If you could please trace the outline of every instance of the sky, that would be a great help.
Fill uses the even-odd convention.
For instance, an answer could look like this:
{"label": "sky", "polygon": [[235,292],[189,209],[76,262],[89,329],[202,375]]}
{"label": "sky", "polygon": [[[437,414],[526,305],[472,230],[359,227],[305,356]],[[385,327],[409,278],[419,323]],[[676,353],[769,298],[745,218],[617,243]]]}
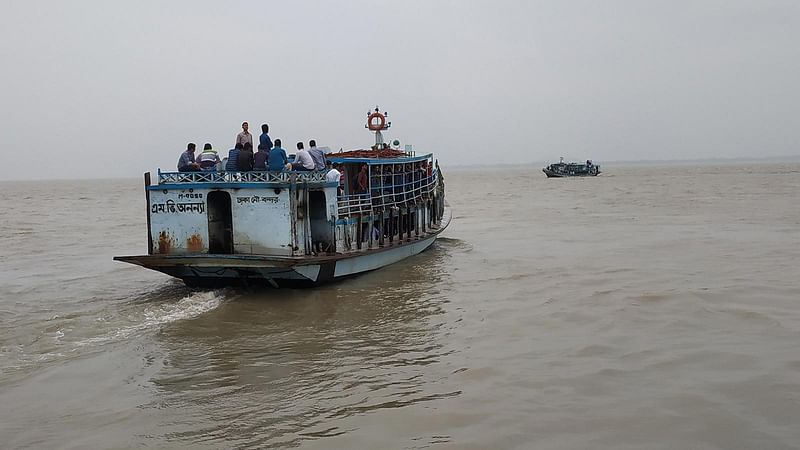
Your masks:
{"label": "sky", "polygon": [[0,172],[0,180],[140,177],[145,171],[173,170],[187,142],[210,143],[225,156],[245,120],[256,137],[263,122],[291,151],[295,142],[315,139],[319,145],[347,149],[368,148],[375,139],[365,127],[367,111],[376,106],[389,112],[392,127],[385,136],[412,145],[418,153],[434,152],[443,165],[527,164],[564,158],[594,162],[792,156],[800,154],[800,2],[793,0],[547,0],[280,1],[88,1],[0,0],[0,152],[8,170]]}

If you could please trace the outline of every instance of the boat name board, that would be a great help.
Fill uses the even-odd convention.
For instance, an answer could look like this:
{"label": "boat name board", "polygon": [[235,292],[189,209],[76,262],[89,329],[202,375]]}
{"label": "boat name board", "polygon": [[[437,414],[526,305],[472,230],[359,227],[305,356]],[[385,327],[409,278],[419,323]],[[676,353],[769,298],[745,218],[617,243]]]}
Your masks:
{"label": "boat name board", "polygon": [[279,198],[276,196],[271,197],[255,196],[250,197],[236,197],[237,202],[238,204],[247,203],[271,203],[276,204],[279,202]]}
{"label": "boat name board", "polygon": [[164,213],[173,213],[196,212],[201,214],[205,212],[205,203],[201,202],[181,203],[177,203],[170,199],[163,203],[153,203],[151,207],[151,214]]}

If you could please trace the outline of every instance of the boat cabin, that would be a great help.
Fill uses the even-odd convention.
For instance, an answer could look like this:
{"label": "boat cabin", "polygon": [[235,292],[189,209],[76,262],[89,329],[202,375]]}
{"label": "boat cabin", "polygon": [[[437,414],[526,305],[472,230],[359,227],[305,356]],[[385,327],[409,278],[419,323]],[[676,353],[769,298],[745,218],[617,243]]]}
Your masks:
{"label": "boat cabin", "polygon": [[[432,155],[410,156],[395,154],[391,157],[382,157],[373,151],[360,151],[357,157],[330,153],[327,159],[338,163],[343,176],[340,183],[326,181],[326,171],[298,172],[158,172],[158,182],[152,185],[149,173],[145,175],[148,214],[149,254],[221,254],[290,256],[294,257],[340,253],[392,244],[403,237],[418,236],[440,219],[444,205],[439,175]],[[367,187],[361,188],[357,182],[363,166],[366,170]]]}

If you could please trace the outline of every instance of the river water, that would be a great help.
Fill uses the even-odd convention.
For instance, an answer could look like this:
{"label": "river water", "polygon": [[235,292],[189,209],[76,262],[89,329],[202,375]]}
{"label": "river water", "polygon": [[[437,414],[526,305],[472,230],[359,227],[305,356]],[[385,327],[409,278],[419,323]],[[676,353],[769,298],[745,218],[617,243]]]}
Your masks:
{"label": "river water", "polygon": [[800,163],[760,165],[645,167],[609,167],[597,178],[547,180],[538,168],[445,171],[448,193],[455,221],[429,251],[400,263],[349,280],[308,290],[191,290],[167,276],[110,260],[112,256],[146,252],[145,209],[141,180],[2,182],[0,233],[0,448],[84,448],[541,449],[799,449],[800,437]]}

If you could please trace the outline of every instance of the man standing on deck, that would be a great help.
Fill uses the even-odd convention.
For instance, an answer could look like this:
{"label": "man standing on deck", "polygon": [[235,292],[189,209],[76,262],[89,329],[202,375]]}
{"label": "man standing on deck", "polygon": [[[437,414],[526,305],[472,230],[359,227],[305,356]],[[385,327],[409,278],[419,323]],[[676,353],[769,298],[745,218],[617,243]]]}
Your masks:
{"label": "man standing on deck", "polygon": [[242,129],[243,131],[238,134],[236,138],[236,144],[241,143],[244,147],[244,144],[249,142],[252,149],[253,144],[253,140],[252,136],[248,130],[249,126],[248,122],[242,122]]}
{"label": "man standing on deck", "polygon": [[258,150],[262,150],[267,153],[269,153],[269,150],[273,147],[273,143],[270,138],[268,134],[269,128],[268,124],[262,124],[261,129],[262,129],[262,133],[259,138]]}
{"label": "man standing on deck", "polygon": [[368,173],[367,164],[362,164],[360,171],[357,176],[355,189],[357,194],[363,194],[367,193],[367,189],[369,184],[368,177]]}
{"label": "man standing on deck", "polygon": [[326,165],[326,160],[324,154],[322,150],[317,148],[315,140],[310,140],[309,143],[310,148],[308,152],[312,159],[314,163],[314,170],[320,171],[325,169]]}
{"label": "man standing on deck", "polygon": [[328,170],[326,174],[326,182],[335,182],[337,185],[337,194],[340,195],[343,193],[341,185],[341,172],[338,170],[339,164],[334,162],[332,165],[330,161],[326,161],[326,167]]}
{"label": "man standing on deck", "polygon": [[292,166],[292,170],[297,171],[310,171],[314,170],[315,166],[314,162],[311,157],[308,151],[304,150],[303,142],[297,142],[297,153],[295,156],[295,160]]}
{"label": "man standing on deck", "polygon": [[193,143],[189,143],[187,146],[187,150],[182,153],[179,159],[177,166],[179,172],[184,172],[199,171],[201,166],[195,161],[195,157],[194,153],[197,146]]}

